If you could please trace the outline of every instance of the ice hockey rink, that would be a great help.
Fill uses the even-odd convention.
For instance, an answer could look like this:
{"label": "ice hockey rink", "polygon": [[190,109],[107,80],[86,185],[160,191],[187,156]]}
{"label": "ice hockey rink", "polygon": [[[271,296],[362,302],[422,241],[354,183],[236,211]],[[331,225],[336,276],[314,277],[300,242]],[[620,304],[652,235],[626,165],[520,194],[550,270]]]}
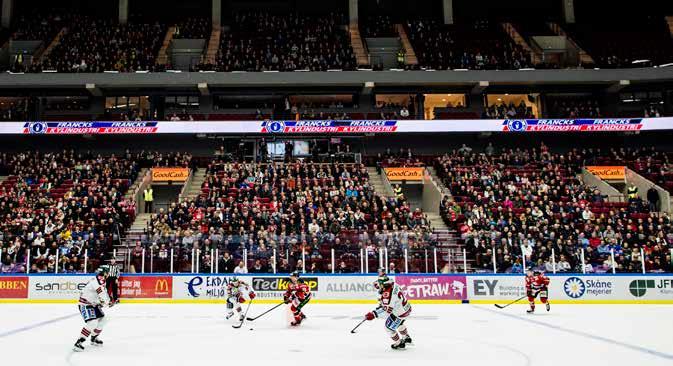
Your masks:
{"label": "ice hockey rink", "polygon": [[[673,305],[555,305],[551,312],[541,311],[533,315],[526,315],[524,304],[498,309],[491,305],[415,305],[407,324],[415,344],[404,350],[392,350],[382,319],[364,323],[354,335],[349,332],[374,305],[338,305],[310,304],[305,308],[308,318],[298,329],[288,326],[286,311],[281,308],[239,329],[231,328],[237,321],[224,319],[225,306],[216,304],[121,304],[107,310],[109,321],[101,337],[106,344],[102,347],[88,346],[84,352],[71,352],[83,323],[75,304],[0,304],[0,358],[5,364],[38,365],[220,365],[235,360],[239,364],[259,364],[254,361],[273,361],[278,364],[301,363],[390,365],[392,361],[414,361],[424,365],[583,365],[673,365],[673,338],[669,332],[673,327]],[[252,304],[249,315],[259,314],[272,305]]]}

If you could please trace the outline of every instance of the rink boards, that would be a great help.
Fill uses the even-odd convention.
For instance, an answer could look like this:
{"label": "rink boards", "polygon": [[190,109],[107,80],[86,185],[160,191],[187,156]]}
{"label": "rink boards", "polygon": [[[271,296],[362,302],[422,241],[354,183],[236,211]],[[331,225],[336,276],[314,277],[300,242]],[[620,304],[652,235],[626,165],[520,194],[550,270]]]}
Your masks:
{"label": "rink boards", "polygon": [[[673,304],[673,274],[652,274],[644,275],[618,274],[614,275],[550,275],[549,298],[555,303],[580,304]],[[405,289],[409,298],[416,303],[444,303],[448,304],[473,303],[506,303],[525,295],[524,279],[523,275],[455,274],[399,274],[390,276]],[[121,297],[124,302],[171,303],[216,303],[225,301],[227,286],[233,275],[195,274],[125,274],[120,279]],[[0,302],[55,303],[77,301],[81,289],[93,276],[74,274],[33,274],[29,275],[0,275]],[[306,274],[301,277],[312,289],[314,303],[375,303],[376,293],[373,285],[376,275],[364,275]],[[249,284],[256,292],[255,303],[278,303],[290,282],[286,275],[248,274],[237,276]]]}

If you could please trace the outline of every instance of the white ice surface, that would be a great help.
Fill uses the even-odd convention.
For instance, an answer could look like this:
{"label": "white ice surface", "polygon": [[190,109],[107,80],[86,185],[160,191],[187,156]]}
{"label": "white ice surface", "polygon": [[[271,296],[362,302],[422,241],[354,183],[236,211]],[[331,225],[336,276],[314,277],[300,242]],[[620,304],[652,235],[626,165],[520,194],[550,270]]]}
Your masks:
{"label": "white ice surface", "polygon": [[[673,365],[673,306],[657,305],[554,305],[551,312],[539,311],[534,315],[526,315],[524,306],[513,306],[500,310],[490,305],[415,305],[407,324],[415,344],[402,352],[391,350],[388,336],[380,319],[363,324],[354,335],[349,330],[374,306],[308,304],[305,309],[308,319],[298,328],[289,328],[285,309],[279,309],[239,329],[231,328],[237,321],[224,319],[225,305],[122,304],[107,310],[108,323],[101,336],[106,344],[101,348],[88,345],[84,352],[74,353],[70,350],[83,324],[75,305],[17,304],[0,304],[0,360],[7,365],[73,366],[128,365],[224,365],[236,360],[236,365],[254,365],[270,360],[276,365],[318,365],[336,364],[346,366],[354,364],[381,365],[564,365]],[[272,305],[254,304],[248,315],[257,315]],[[399,363],[390,360],[415,362]]]}

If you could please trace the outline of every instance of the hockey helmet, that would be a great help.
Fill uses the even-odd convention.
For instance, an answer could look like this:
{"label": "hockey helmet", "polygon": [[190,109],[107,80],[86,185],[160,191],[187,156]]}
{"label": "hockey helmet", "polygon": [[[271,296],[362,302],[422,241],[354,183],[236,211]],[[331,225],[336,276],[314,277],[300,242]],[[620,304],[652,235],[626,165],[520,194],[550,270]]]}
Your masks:
{"label": "hockey helmet", "polygon": [[300,275],[299,271],[293,271],[290,275],[290,277],[293,277],[298,279],[300,276]]}
{"label": "hockey helmet", "polygon": [[107,276],[109,272],[108,268],[105,266],[100,266],[95,272],[96,276],[98,276],[107,277]]}

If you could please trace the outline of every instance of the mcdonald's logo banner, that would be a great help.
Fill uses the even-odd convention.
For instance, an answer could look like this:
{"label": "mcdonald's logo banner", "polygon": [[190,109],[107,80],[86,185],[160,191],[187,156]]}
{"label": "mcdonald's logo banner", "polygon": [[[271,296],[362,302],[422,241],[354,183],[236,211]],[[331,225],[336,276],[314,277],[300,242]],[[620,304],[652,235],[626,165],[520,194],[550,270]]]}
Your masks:
{"label": "mcdonald's logo banner", "polygon": [[120,280],[120,297],[125,298],[172,298],[172,287],[173,278],[170,276],[123,276]]}

